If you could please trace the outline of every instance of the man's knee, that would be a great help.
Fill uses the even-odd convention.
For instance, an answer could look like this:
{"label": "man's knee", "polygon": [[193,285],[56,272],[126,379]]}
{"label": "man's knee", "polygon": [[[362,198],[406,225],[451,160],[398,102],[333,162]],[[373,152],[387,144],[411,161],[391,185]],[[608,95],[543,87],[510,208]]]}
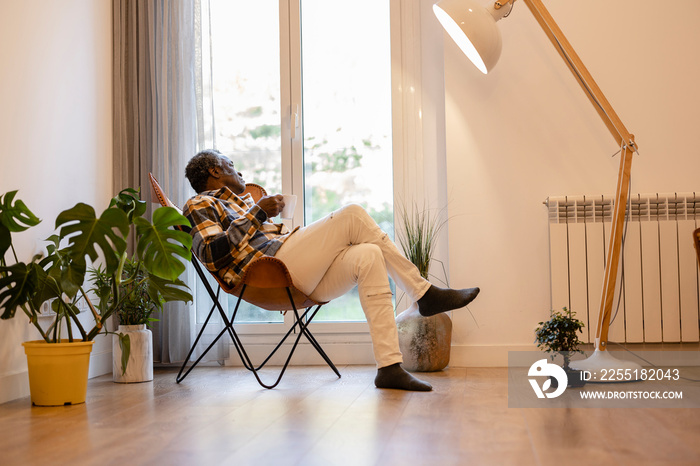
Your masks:
{"label": "man's knee", "polygon": [[338,215],[353,217],[371,218],[364,208],[358,204],[348,204],[343,207],[336,212],[337,216]]}
{"label": "man's knee", "polygon": [[343,207],[335,213],[340,221],[359,229],[359,231],[367,231],[372,232],[386,236],[386,233],[384,233],[375,221],[363,207],[357,204],[350,204]]}
{"label": "man's knee", "polygon": [[352,246],[346,253],[346,259],[350,260],[358,266],[367,266],[375,264],[379,262],[380,264],[384,262],[382,252],[379,246],[371,243],[360,243]]}

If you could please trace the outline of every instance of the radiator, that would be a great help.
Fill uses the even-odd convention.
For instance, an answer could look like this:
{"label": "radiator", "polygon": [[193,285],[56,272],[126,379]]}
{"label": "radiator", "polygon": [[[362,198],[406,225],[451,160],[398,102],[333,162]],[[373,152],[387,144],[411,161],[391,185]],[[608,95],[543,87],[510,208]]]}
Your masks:
{"label": "radiator", "polygon": [[[696,342],[700,340],[699,282],[698,265],[692,235],[700,222],[700,193],[644,194],[631,195],[628,204],[620,267],[609,335],[609,341],[634,343],[683,342]],[[551,297],[553,309],[559,310],[564,307],[574,310],[585,325],[582,341],[594,342],[598,317],[614,199],[611,195],[550,197],[545,202],[548,208],[551,279]]]}

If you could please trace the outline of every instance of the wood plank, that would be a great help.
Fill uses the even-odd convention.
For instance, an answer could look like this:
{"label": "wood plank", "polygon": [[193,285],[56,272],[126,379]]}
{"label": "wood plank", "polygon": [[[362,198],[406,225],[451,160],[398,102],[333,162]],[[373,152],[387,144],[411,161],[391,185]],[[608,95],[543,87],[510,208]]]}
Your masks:
{"label": "wood plank", "polygon": [[[309,465],[352,464],[529,465],[614,463],[627,464],[695,464],[699,454],[700,423],[694,409],[596,409],[574,408],[528,409],[508,408],[508,370],[504,368],[449,368],[440,372],[415,374],[433,384],[435,391],[426,393],[376,389],[373,384],[376,368],[369,366],[340,366],[341,380],[324,366],[292,366],[276,390],[263,390],[244,368],[200,366],[181,384],[174,383],[176,370],[156,369],[154,382],[139,384],[114,384],[109,375],[90,380],[86,404],[51,408],[32,408],[28,397],[0,405],[0,448],[3,452],[2,465],[53,464],[161,464],[178,465],[201,464],[244,464]],[[700,378],[700,373],[687,373],[689,377]]]}

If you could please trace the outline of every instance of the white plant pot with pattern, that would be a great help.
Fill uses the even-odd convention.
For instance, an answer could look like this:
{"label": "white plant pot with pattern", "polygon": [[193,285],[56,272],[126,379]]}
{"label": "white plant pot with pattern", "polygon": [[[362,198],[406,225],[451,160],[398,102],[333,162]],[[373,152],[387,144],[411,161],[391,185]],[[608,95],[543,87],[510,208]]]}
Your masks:
{"label": "white plant pot with pattern", "polygon": [[[133,383],[153,381],[153,345],[152,332],[143,325],[119,325],[116,335],[113,335],[113,381],[119,383]],[[128,344],[128,360],[124,360],[123,355],[127,346]],[[128,336],[128,342],[126,336]]]}

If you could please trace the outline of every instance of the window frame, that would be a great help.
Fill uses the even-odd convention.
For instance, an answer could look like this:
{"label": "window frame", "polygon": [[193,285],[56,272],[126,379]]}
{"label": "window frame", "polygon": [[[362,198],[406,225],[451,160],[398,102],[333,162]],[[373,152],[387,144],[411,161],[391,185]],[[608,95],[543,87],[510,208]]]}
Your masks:
{"label": "window frame", "polygon": [[[414,72],[421,69],[420,5],[410,0],[388,0],[390,5],[391,74],[392,104],[392,132],[394,199],[403,199],[408,192],[415,193],[417,185],[421,196],[423,188],[422,174],[422,113],[420,97],[420,77]],[[303,152],[301,50],[301,29],[300,0],[279,0],[280,29],[281,115],[282,186],[284,191],[299,194],[304,192],[303,169]],[[336,348],[344,344],[351,349],[339,352],[341,360],[350,360],[354,363],[373,363],[368,324],[364,322],[312,322],[310,327],[320,343],[337,343]],[[292,315],[286,315],[284,322],[272,323],[239,323],[236,328],[244,343],[266,346],[276,343],[275,338],[287,331],[293,322]],[[303,224],[303,209],[296,209],[294,219],[284,221],[291,228]],[[356,353],[359,347],[365,349],[354,356],[349,355],[351,350]],[[401,310],[411,305],[403,299]]]}

